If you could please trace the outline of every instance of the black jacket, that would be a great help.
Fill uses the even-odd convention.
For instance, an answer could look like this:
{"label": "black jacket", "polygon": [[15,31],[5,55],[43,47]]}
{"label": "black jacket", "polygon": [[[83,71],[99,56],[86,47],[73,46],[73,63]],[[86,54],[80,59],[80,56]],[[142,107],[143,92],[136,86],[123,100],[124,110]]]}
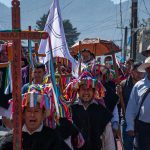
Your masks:
{"label": "black jacket", "polygon": [[102,147],[101,140],[100,142],[100,137],[105,129],[105,128],[107,124],[111,119],[112,117],[111,113],[108,112],[106,108],[99,104],[91,103],[93,104],[90,104],[86,110],[85,110],[83,106],[78,104],[75,104],[71,106],[72,113],[72,117],[74,122],[79,129],[83,136],[85,141],[85,143],[84,147],[79,150],[100,150]]}
{"label": "black jacket", "polygon": [[55,130],[49,128],[44,126],[41,132],[36,132],[31,135],[26,132],[23,132],[22,136],[23,140],[23,143],[22,144],[23,150],[51,150],[49,149],[56,150],[60,150],[60,142],[59,137],[55,131]]}
{"label": "black jacket", "polygon": [[116,93],[116,86],[114,82],[113,81],[109,81],[105,83],[104,86],[106,90],[106,97],[105,95],[104,99],[107,109],[111,112],[113,112],[114,109],[119,100],[119,97]]}
{"label": "black jacket", "polygon": [[[70,149],[61,138],[56,131],[57,130],[50,129],[52,128],[46,127],[44,126],[41,132],[36,132],[31,135],[26,132],[22,132],[22,149],[25,150],[70,150]],[[0,138],[0,150],[13,150],[13,136],[12,132]]]}
{"label": "black jacket", "polygon": [[133,81],[131,76],[129,76],[129,77],[121,82],[122,89],[122,93],[125,106],[125,110],[126,109],[130,96],[132,89],[134,85]]}

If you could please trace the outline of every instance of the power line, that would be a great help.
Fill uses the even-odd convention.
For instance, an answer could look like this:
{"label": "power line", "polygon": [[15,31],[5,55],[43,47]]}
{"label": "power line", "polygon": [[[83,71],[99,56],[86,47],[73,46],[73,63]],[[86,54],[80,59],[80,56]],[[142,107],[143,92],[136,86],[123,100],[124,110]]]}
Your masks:
{"label": "power line", "polygon": [[146,10],[148,15],[150,16],[150,14],[145,3],[145,0],[143,0],[144,6]]}
{"label": "power line", "polygon": [[73,0],[69,2],[61,9],[63,10],[67,7],[72,4]]}
{"label": "power line", "polygon": [[[102,34],[102,32],[111,28],[112,30],[114,28],[115,30],[115,26],[116,24],[115,23],[107,26],[101,26],[97,28],[99,29],[92,29],[90,32],[88,29],[88,33],[92,33],[91,32],[95,33],[94,30],[98,31],[96,32],[101,32]],[[81,33],[84,34],[84,32]]]}
{"label": "power line", "polygon": [[[122,11],[125,12],[126,11],[125,17],[123,23],[125,27],[125,22],[127,19],[128,14],[127,16],[127,14],[130,9],[129,4],[129,0],[126,8],[126,9]],[[129,21],[129,18],[128,19]]]}
{"label": "power line", "polygon": [[118,16],[117,15],[118,15],[117,6],[116,4],[115,9],[116,7],[116,26],[118,26],[118,24],[117,20]]}
{"label": "power line", "polygon": [[148,15],[149,15],[146,10],[145,12],[144,10],[139,8],[138,10]]}
{"label": "power line", "polygon": [[[34,9],[32,9],[21,11],[21,14],[31,13],[32,12],[36,12],[37,10],[45,8],[45,6],[46,6],[51,3],[49,2],[47,3],[46,3],[42,5],[41,6]],[[73,1],[73,0],[69,2],[61,9],[63,10],[69,6]],[[9,16],[10,18],[11,15],[12,14],[8,15],[7,14],[7,18]],[[26,19],[24,16],[23,19]]]}
{"label": "power line", "polygon": [[80,31],[86,31],[90,29],[94,28],[100,25],[100,24],[104,24],[110,21],[111,21],[112,16],[109,16],[109,17],[102,20],[97,24],[95,26],[95,22],[93,25],[90,25],[86,27],[83,27],[85,28]]}

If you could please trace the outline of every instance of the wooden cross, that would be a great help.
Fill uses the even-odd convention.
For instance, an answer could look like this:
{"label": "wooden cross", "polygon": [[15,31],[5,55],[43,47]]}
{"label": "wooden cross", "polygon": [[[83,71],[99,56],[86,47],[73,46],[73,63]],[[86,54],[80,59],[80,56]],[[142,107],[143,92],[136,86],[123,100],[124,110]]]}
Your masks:
{"label": "wooden cross", "polygon": [[14,109],[13,118],[13,128],[14,126],[13,135],[13,150],[22,150],[22,110],[21,106],[22,102],[21,89],[21,40],[24,39],[45,39],[48,37],[48,33],[44,32],[30,31],[21,31],[20,18],[20,1],[16,0],[12,0],[12,31],[10,32],[0,32],[0,39],[3,40],[12,40],[13,42],[13,53],[12,70],[12,74],[13,92]]}

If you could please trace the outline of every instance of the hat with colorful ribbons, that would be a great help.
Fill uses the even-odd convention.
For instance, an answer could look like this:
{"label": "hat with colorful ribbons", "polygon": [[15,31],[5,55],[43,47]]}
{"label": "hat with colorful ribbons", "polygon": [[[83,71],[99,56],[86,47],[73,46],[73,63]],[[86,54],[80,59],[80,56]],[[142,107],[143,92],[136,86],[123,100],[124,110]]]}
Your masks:
{"label": "hat with colorful ribbons", "polygon": [[64,96],[66,100],[70,102],[74,102],[76,98],[77,94],[78,91],[81,85],[85,85],[87,88],[92,87],[94,90],[95,88],[95,93],[93,98],[97,100],[99,100],[103,99],[103,98],[105,95],[105,90],[101,82],[97,80],[97,79],[93,77],[91,73],[87,71],[84,71],[79,77],[79,78],[73,80],[69,83],[64,92]]}
{"label": "hat with colorful ribbons", "polygon": [[71,117],[68,107],[62,98],[63,97],[59,97],[57,101],[56,98],[52,85],[53,84],[48,84],[42,85],[38,84],[34,84],[30,86],[28,92],[23,95],[22,98],[22,105],[23,111],[26,106],[32,107],[36,107],[37,103],[40,104],[40,108],[42,109],[43,107],[46,111],[46,119],[45,121],[46,125],[52,127],[50,128],[55,128],[56,126],[59,122],[59,118],[63,118],[64,117],[71,121],[72,120]]}
{"label": "hat with colorful ribbons", "polygon": [[96,78],[100,77],[102,82],[104,82],[104,83],[111,79],[111,74],[109,69],[104,65],[98,63],[94,63],[91,68],[91,72],[94,77]]}

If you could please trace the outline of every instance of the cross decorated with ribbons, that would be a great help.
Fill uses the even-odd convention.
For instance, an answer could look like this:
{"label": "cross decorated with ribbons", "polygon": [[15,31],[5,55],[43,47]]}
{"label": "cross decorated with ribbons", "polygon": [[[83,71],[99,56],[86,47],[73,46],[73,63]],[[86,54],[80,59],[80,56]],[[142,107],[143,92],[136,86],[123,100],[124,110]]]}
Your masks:
{"label": "cross decorated with ribbons", "polygon": [[20,16],[20,1],[18,0],[12,0],[12,30],[2,31],[0,33],[0,40],[11,40],[13,44],[12,48],[13,50],[13,54],[12,52],[13,57],[12,64],[12,75],[13,93],[12,92],[13,97],[14,104],[13,105],[14,109],[13,118],[13,128],[14,126],[13,135],[13,150],[22,150],[22,111],[21,104],[22,104],[21,87],[22,83],[21,78],[21,40],[25,40],[42,39],[47,39],[48,37],[48,33],[46,32],[28,31],[21,31]]}

